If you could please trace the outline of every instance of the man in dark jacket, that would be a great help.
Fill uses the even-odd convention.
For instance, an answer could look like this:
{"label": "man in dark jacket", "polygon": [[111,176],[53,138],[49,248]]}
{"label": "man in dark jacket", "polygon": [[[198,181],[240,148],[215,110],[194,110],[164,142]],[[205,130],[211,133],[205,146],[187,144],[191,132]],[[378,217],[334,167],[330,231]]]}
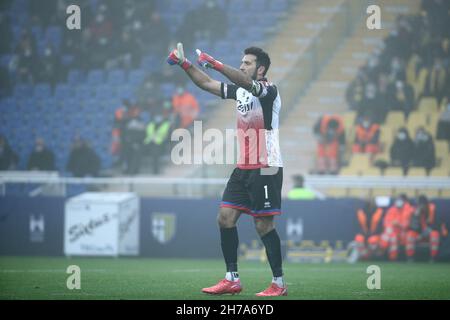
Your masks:
{"label": "man in dark jacket", "polygon": [[0,170],[10,170],[14,169],[17,165],[19,160],[17,155],[12,149],[6,139],[6,138],[0,135]]}
{"label": "man in dark jacket", "polygon": [[52,151],[45,146],[45,141],[41,138],[37,138],[35,143],[35,147],[33,151],[30,155],[27,166],[28,170],[32,170],[51,171],[55,170],[54,155]]}
{"label": "man in dark jacket", "polygon": [[414,144],[409,135],[407,129],[403,127],[399,129],[396,135],[394,142],[391,147],[390,152],[391,161],[391,165],[396,166],[401,166],[403,169],[403,173],[406,175],[409,167],[412,161],[414,154]]}
{"label": "man in dark jacket", "polygon": [[426,131],[422,126],[416,132],[414,143],[414,151],[413,162],[414,166],[423,167],[427,170],[428,174],[435,165],[436,161],[435,152],[435,147],[433,139],[430,133]]}
{"label": "man in dark jacket", "polygon": [[89,146],[87,142],[80,138],[76,138],[72,146],[67,165],[67,170],[71,172],[74,177],[97,176],[100,169],[100,160],[98,156],[93,149]]}

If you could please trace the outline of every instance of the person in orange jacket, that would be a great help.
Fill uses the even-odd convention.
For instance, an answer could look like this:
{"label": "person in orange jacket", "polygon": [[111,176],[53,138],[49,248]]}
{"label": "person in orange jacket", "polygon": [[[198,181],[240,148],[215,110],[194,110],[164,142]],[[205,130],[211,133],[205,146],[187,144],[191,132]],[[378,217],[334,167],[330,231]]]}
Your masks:
{"label": "person in orange jacket", "polygon": [[360,123],[356,126],[355,139],[352,149],[352,153],[368,153],[374,155],[379,152],[379,146],[380,126],[379,124],[371,122],[369,117],[365,116]]}
{"label": "person in orange jacket", "polygon": [[172,97],[172,103],[175,114],[179,115],[181,119],[181,128],[188,128],[193,122],[197,118],[200,111],[199,105],[197,100],[191,93],[187,92],[184,88],[180,86],[177,90],[176,94]]}
{"label": "person in orange jacket", "polygon": [[388,209],[383,220],[383,232],[380,238],[380,248],[385,251],[387,250],[389,260],[394,261],[398,258],[399,245],[406,245],[406,231],[405,227],[414,211],[414,207],[409,202],[405,195],[401,195],[395,199],[394,205]]}
{"label": "person in orange jacket", "polygon": [[360,259],[368,259],[376,255],[376,256],[380,255],[379,245],[380,241],[380,236],[382,229],[382,223],[383,209],[376,206],[374,199],[368,199],[365,204],[364,207],[357,210],[357,216],[358,222],[361,228],[361,232],[356,235],[354,240],[359,254],[358,255]]}
{"label": "person in orange jacket", "polygon": [[343,120],[339,115],[325,115],[318,119],[318,120],[314,127],[314,134],[318,137],[317,158],[317,170],[319,174],[329,173],[330,174],[336,174],[339,168],[340,150],[345,143],[345,136]]}
{"label": "person in orange jacket", "polygon": [[438,231],[436,226],[435,205],[428,200],[426,196],[422,195],[418,197],[418,204],[416,209],[410,217],[406,237],[406,253],[408,260],[412,261],[414,256],[417,242],[429,242],[430,248],[430,261],[434,261],[438,253],[440,237],[439,231]]}

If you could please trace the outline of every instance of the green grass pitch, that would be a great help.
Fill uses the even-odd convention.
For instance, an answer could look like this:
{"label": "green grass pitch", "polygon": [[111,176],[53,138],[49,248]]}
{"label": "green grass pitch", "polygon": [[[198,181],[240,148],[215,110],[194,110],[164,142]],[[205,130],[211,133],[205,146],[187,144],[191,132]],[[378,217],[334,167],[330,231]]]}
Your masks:
{"label": "green grass pitch", "polygon": [[[264,289],[272,279],[268,264],[255,262],[241,262],[239,270],[244,289],[241,294],[233,296],[210,296],[200,293],[201,288],[212,285],[225,274],[222,260],[160,259],[111,258],[64,258],[34,257],[0,257],[0,299],[157,299],[161,300],[190,299],[256,299],[255,293]],[[289,289],[289,296],[276,299],[450,299],[450,264],[437,263],[433,264],[423,263],[410,264],[404,263],[376,263],[338,264],[301,264],[285,263],[285,276]],[[67,290],[66,282],[69,275],[65,271],[69,265],[78,265],[81,269],[81,290]],[[369,275],[365,271],[370,264],[377,264],[381,269],[381,290],[369,290],[366,285]]]}

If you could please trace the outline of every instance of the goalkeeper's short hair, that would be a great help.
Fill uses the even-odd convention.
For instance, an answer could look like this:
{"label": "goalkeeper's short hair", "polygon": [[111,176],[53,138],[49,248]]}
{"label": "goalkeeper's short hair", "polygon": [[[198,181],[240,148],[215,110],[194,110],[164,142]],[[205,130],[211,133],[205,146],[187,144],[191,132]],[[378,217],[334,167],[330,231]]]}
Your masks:
{"label": "goalkeeper's short hair", "polygon": [[270,58],[267,52],[258,47],[249,47],[244,50],[244,54],[251,54],[256,56],[257,69],[260,66],[264,66],[265,70],[263,74],[265,76],[270,66],[271,62]]}

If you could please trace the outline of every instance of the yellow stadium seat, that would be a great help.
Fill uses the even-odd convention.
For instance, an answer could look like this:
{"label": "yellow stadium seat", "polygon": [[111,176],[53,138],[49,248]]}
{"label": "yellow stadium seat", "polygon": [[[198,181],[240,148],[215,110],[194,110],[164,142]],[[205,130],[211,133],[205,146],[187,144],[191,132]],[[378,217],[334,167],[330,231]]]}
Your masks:
{"label": "yellow stadium seat", "polygon": [[436,140],[435,143],[436,154],[439,158],[439,156],[445,157],[443,156],[449,156],[449,151],[448,142],[445,140]]}
{"label": "yellow stadium seat", "polygon": [[370,189],[368,188],[349,188],[348,196],[350,197],[363,198],[367,198],[370,194]]}
{"label": "yellow stadium seat", "polygon": [[402,194],[406,194],[408,197],[409,198],[414,198],[417,196],[417,192],[416,189],[408,188],[396,188],[393,193],[394,196],[398,196]]}
{"label": "yellow stadium seat", "polygon": [[371,190],[371,194],[373,197],[378,196],[389,196],[389,197],[393,195],[393,190],[389,188],[372,188]]}
{"label": "yellow stadium seat", "polygon": [[450,176],[450,170],[448,167],[444,167],[440,166],[442,167],[437,167],[432,169],[430,175],[430,176],[435,177],[445,177]]}
{"label": "yellow stadium seat", "polygon": [[380,169],[377,167],[372,167],[374,166],[367,168],[361,170],[361,175],[366,176],[380,176],[381,174]]}
{"label": "yellow stadium seat", "polygon": [[370,156],[369,154],[357,153],[352,155],[349,166],[355,168],[362,170],[368,169],[371,165],[370,164]]}
{"label": "yellow stadium seat", "polygon": [[350,128],[355,126],[356,114],[356,112],[355,111],[351,111],[349,112],[345,112],[342,116],[345,128]]}
{"label": "yellow stadium seat", "polygon": [[347,195],[347,189],[345,188],[329,188],[326,193],[328,196],[333,197],[338,197],[336,198],[342,197],[346,197]]}
{"label": "yellow stadium seat", "polygon": [[385,122],[387,126],[392,128],[395,132],[399,128],[405,126],[405,116],[403,112],[399,111],[390,111],[387,116]]}
{"label": "yellow stadium seat", "polygon": [[415,135],[416,130],[420,127],[427,127],[427,114],[421,112],[415,111],[409,115],[407,122],[407,127],[409,132],[412,137]]}
{"label": "yellow stadium seat", "polygon": [[418,109],[420,112],[431,113],[438,113],[439,111],[438,103],[437,102],[436,98],[432,97],[426,97],[421,99],[419,104]]}
{"label": "yellow stadium seat", "polygon": [[345,176],[355,176],[359,175],[359,169],[351,166],[347,166],[340,169],[340,175]]}
{"label": "yellow stadium seat", "polygon": [[427,76],[428,78],[428,69],[424,68],[423,67],[420,71],[418,76],[417,76],[413,85],[414,89],[415,97],[417,99],[422,95],[425,87]]}
{"label": "yellow stadium seat", "polygon": [[427,175],[425,168],[421,167],[413,167],[409,168],[407,175],[413,177],[426,177]]}
{"label": "yellow stadium seat", "polygon": [[386,146],[390,146],[392,143],[394,138],[394,134],[392,128],[385,125],[384,125],[380,127],[380,142]]}
{"label": "yellow stadium seat", "polygon": [[403,176],[403,169],[398,167],[389,167],[384,170],[384,176]]}

